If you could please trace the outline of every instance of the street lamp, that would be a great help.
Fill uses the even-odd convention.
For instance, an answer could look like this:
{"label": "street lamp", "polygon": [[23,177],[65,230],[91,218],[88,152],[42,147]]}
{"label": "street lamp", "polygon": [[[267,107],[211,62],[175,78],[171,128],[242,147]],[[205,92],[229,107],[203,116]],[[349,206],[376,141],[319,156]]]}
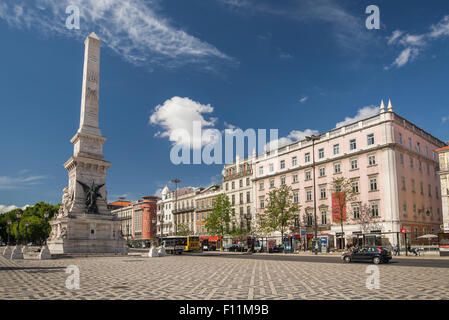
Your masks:
{"label": "street lamp", "polygon": [[17,238],[16,245],[11,255],[11,259],[23,259],[23,255],[20,244],[20,227],[19,229],[20,224],[20,220],[22,216],[22,212],[23,213],[21,209],[19,209],[16,214],[17,220],[18,220],[17,225]]}
{"label": "street lamp", "polygon": [[44,211],[45,228],[44,233],[44,243],[39,254],[39,259],[43,260],[46,259],[51,259],[51,253],[47,245],[47,240],[46,231],[45,231],[47,227],[47,221],[49,217],[49,213],[48,211]]}
{"label": "street lamp", "polygon": [[[250,251],[250,232],[251,230],[250,226],[251,214],[249,213],[248,212],[245,216],[245,217],[247,224],[247,241],[248,251]],[[252,249],[251,247],[251,251],[252,253]]]}
{"label": "street lamp", "polygon": [[156,222],[157,222],[156,218],[154,218],[152,219],[153,229],[153,234],[152,243],[154,247],[155,241],[156,243],[155,237],[156,239]]}
{"label": "street lamp", "polygon": [[13,221],[9,220],[7,222],[8,227],[7,230],[7,246],[11,245],[10,244],[10,231],[12,222]]}
{"label": "street lamp", "polygon": [[[316,199],[316,190],[315,169],[315,150],[314,152],[315,141],[320,139],[320,136],[316,135],[310,135],[312,136],[307,136],[306,139],[308,141],[312,141],[312,160],[313,180],[313,189],[314,215],[314,230],[315,248],[317,245],[317,240],[318,242],[317,233],[318,233],[317,226],[317,215],[316,210],[317,212],[316,204],[317,206]],[[318,250],[316,248],[315,250],[315,254],[318,254]]]}
{"label": "street lamp", "polygon": [[[177,205],[177,187],[179,182],[180,184],[181,180],[176,178],[176,179],[171,180],[172,183],[175,183],[175,214],[178,210]],[[177,235],[177,227],[176,218],[175,221],[175,235]],[[173,217],[174,219],[174,216]]]}

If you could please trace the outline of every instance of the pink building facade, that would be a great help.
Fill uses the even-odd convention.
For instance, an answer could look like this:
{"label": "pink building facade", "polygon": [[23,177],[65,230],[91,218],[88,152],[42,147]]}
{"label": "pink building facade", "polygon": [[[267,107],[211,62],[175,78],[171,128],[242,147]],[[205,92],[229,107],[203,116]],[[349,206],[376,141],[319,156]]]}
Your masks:
{"label": "pink building facade", "polygon": [[[352,179],[352,185],[358,193],[357,200],[347,205],[347,218],[343,227],[345,243],[350,242],[361,232],[366,233],[366,226],[359,222],[360,209],[365,205],[369,206],[369,211],[375,218],[375,230],[370,231],[382,233],[382,244],[393,245],[398,243],[400,229],[407,229],[410,238],[421,234],[439,231],[442,219],[440,188],[440,179],[437,173],[438,161],[435,150],[445,144],[395,113],[390,102],[387,111],[382,102],[379,114],[321,134],[319,140],[315,141],[315,181],[313,180],[312,163],[312,142],[306,140],[298,141],[274,151],[257,156],[253,161],[253,188],[255,212],[259,215],[264,213],[265,200],[270,190],[283,184],[289,185],[293,189],[294,199],[300,206],[299,213],[301,224],[310,226],[310,220],[314,215],[314,186],[316,195],[317,223],[319,233],[334,235],[336,240],[341,230],[340,223],[332,220],[332,182],[334,177],[343,177]],[[308,228],[309,235],[312,228]]]}

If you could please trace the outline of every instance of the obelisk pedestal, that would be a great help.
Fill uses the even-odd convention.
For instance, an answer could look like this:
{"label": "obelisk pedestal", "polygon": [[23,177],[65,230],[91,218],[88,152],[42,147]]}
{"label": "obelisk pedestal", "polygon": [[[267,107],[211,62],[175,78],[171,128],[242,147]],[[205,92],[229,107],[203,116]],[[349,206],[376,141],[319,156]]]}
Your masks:
{"label": "obelisk pedestal", "polygon": [[23,259],[22,246],[20,245],[16,245],[13,250],[11,255],[11,259],[19,259],[17,260]]}
{"label": "obelisk pedestal", "polygon": [[12,251],[12,247],[8,245],[7,245],[4,250],[2,254],[3,256],[4,257],[8,259],[12,258],[11,257]]}
{"label": "obelisk pedestal", "polygon": [[[88,254],[94,253],[127,254],[127,246],[119,231],[120,222],[110,211],[107,206],[106,173],[112,163],[104,160],[103,153],[103,144],[106,140],[101,134],[99,126],[99,97],[100,39],[92,32],[85,40],[85,48],[80,118],[80,127],[71,141],[74,146],[73,156],[67,160],[64,166],[68,172],[69,180],[68,186],[63,189],[62,205],[58,214],[54,220],[50,221],[52,231],[47,243],[51,254],[73,254],[77,253]],[[42,256],[48,256],[43,251]]]}

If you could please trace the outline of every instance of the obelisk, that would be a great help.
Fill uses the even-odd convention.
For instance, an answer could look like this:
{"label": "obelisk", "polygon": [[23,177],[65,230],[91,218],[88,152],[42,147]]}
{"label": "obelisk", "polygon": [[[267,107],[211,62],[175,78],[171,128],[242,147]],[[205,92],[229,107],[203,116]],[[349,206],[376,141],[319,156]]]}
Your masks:
{"label": "obelisk", "polygon": [[70,141],[74,146],[73,156],[68,159],[63,166],[68,170],[69,181],[68,186],[63,189],[62,205],[55,219],[51,221],[52,232],[48,240],[48,244],[51,254],[92,253],[103,253],[126,254],[127,248],[119,229],[120,223],[107,207],[106,173],[112,163],[104,160],[103,153],[103,144],[106,140],[101,134],[99,126],[99,103],[100,39],[92,32],[85,40],[85,47],[81,102],[80,123],[79,128],[74,136]]}

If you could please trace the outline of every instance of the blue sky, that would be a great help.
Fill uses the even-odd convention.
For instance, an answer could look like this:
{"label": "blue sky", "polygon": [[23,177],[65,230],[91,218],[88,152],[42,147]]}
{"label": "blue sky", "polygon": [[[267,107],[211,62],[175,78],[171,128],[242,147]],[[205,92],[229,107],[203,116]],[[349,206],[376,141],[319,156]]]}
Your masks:
{"label": "blue sky", "polygon": [[[79,126],[84,39],[93,30],[102,40],[100,91],[100,127],[105,138],[104,157],[113,163],[107,175],[108,200],[112,201],[122,194],[132,201],[143,195],[154,194],[176,177],[182,180],[181,186],[204,186],[220,181],[221,165],[173,165],[170,161],[170,133],[193,119],[200,119],[207,127],[222,130],[229,127],[279,129],[279,135],[287,142],[303,136],[307,129],[322,132],[334,128],[338,122],[372,113],[381,100],[391,98],[395,111],[443,141],[449,140],[449,117],[447,79],[449,72],[449,5],[446,0],[435,0],[428,4],[421,1],[358,1],[308,0],[304,1],[232,0],[175,0],[171,1],[145,0],[102,1],[88,0],[61,1],[39,0],[34,1],[4,0],[0,5],[0,93],[2,97],[0,107],[0,210],[42,201],[58,203],[68,180],[63,164],[72,154],[73,148],[69,141]],[[380,7],[381,30],[369,30],[365,28],[366,7],[373,3]],[[81,13],[79,30],[67,30],[65,8],[71,4],[78,6]]]}

